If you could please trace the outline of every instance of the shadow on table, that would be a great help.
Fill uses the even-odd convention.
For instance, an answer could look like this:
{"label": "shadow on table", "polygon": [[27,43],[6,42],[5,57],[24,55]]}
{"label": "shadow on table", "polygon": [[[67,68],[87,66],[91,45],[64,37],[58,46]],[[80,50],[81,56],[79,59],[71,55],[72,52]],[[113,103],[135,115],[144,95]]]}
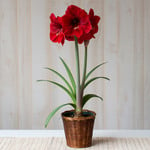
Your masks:
{"label": "shadow on table", "polygon": [[117,140],[117,138],[111,137],[107,138],[109,137],[102,137],[98,138],[99,137],[93,139],[93,146],[98,145],[105,144],[107,144],[111,143],[111,144],[116,142]]}

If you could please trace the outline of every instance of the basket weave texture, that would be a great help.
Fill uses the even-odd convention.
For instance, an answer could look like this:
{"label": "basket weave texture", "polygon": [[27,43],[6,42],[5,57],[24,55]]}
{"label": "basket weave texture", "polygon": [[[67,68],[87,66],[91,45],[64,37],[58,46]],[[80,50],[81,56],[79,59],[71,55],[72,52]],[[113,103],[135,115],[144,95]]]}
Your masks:
{"label": "basket weave texture", "polygon": [[64,114],[66,114],[72,111],[72,110],[70,111],[66,111],[62,113],[62,117],[64,126],[65,133],[67,145],[70,147],[75,148],[81,148],[90,147],[92,144],[92,140],[93,130],[94,122],[96,114],[97,113],[88,110],[84,110],[84,111],[92,115],[87,116],[75,117],[68,117]]}

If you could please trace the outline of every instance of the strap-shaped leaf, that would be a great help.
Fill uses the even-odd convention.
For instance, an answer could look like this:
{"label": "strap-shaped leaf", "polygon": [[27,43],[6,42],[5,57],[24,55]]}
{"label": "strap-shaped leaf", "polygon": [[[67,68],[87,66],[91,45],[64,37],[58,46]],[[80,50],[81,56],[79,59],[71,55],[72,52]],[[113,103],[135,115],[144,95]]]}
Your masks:
{"label": "strap-shaped leaf", "polygon": [[71,86],[65,78],[58,72],[53,69],[47,67],[44,69],[47,69],[51,71],[60,77],[66,84],[72,93],[73,95],[73,90]]}
{"label": "strap-shaped leaf", "polygon": [[74,90],[74,94],[76,91],[76,86],[75,81],[71,72],[68,66],[62,58],[60,56],[60,59],[62,62],[64,66],[69,77]]}
{"label": "strap-shaped leaf", "polygon": [[93,94],[88,94],[83,97],[82,107],[84,107],[84,106],[90,99],[95,97],[101,99],[103,102],[103,98],[97,95]]}
{"label": "strap-shaped leaf", "polygon": [[92,69],[91,68],[91,72],[90,70],[86,76],[86,81],[87,79],[92,73],[93,72],[98,68],[103,65],[107,63],[108,62],[104,62],[98,65]]}
{"label": "strap-shaped leaf", "polygon": [[45,122],[45,128],[46,128],[48,124],[51,119],[55,114],[58,110],[67,105],[69,105],[73,107],[74,109],[75,107],[75,105],[71,103],[68,103],[61,105],[53,110],[48,116]]}
{"label": "strap-shaped leaf", "polygon": [[49,80],[36,80],[39,81],[46,81],[54,84],[55,85],[56,85],[65,91],[71,98],[74,104],[76,104],[76,100],[73,94],[72,93],[71,94],[69,90],[62,85],[56,82]]}
{"label": "strap-shaped leaf", "polygon": [[111,80],[109,78],[105,77],[95,77],[91,79],[86,82],[84,86],[84,89],[92,82],[98,79],[103,78],[101,79]]}

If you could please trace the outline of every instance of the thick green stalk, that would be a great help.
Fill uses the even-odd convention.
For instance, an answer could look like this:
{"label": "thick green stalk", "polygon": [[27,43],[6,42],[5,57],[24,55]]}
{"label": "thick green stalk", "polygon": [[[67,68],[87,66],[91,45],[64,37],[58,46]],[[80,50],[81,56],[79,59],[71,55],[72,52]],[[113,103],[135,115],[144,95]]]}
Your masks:
{"label": "thick green stalk", "polygon": [[83,99],[84,87],[86,75],[87,63],[87,46],[85,46],[84,60],[84,63],[83,74],[81,88],[81,99]]}
{"label": "thick green stalk", "polygon": [[77,116],[81,116],[82,108],[81,97],[80,82],[80,67],[79,56],[78,41],[76,36],[74,37],[75,41],[75,48],[76,62],[76,78],[77,76],[76,85],[76,114]]}

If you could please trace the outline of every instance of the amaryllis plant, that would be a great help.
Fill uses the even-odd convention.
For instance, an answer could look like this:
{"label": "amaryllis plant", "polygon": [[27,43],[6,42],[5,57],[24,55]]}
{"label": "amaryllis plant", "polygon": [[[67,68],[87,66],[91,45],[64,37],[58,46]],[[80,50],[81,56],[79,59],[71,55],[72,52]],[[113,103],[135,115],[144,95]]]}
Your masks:
{"label": "amaryllis plant", "polygon": [[[75,115],[73,116],[78,117],[82,116],[82,111],[84,106],[90,99],[95,97],[100,99],[103,100],[103,98],[95,94],[84,94],[84,91],[88,85],[92,83],[94,81],[101,78],[104,79],[109,80],[109,78],[100,76],[89,79],[90,75],[98,68],[104,64],[105,64],[105,62],[100,64],[96,66],[88,72],[87,71],[87,50],[89,42],[92,38],[95,38],[94,34],[98,32],[98,22],[100,21],[100,17],[96,15],[94,15],[94,11],[91,8],[88,14],[85,10],[78,7],[74,5],[69,5],[65,13],[62,17],[57,16],[57,17],[52,13],[50,16],[50,37],[51,41],[58,43],[64,44],[65,40],[71,41],[75,41],[75,46],[76,68],[76,81],[74,78],[72,74],[70,69],[64,60],[61,57],[60,59],[63,64],[66,71],[70,80],[70,82],[60,73],[50,68],[45,68],[51,71],[63,80],[66,85],[66,86],[63,85],[55,81],[47,80],[37,80],[40,81],[46,81],[56,85],[57,86],[64,90],[70,97],[73,103],[69,103],[61,105],[52,111],[48,116],[45,123],[46,128],[50,120],[57,111],[61,108],[67,105],[71,105],[75,110]],[[79,51],[78,44],[81,44],[84,43],[85,50],[84,61],[83,73],[82,80],[80,78],[80,68],[79,55]]]}

